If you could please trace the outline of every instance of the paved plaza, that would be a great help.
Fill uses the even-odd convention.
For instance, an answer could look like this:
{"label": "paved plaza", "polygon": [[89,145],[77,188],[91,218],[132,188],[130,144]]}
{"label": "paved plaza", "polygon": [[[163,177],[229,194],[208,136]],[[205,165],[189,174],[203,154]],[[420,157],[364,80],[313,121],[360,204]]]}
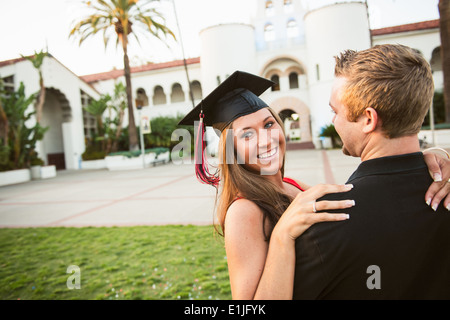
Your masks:
{"label": "paved plaza", "polygon": [[[36,180],[25,183],[0,187],[0,227],[46,227],[125,226],[144,225],[189,224],[205,225],[213,223],[216,192],[213,187],[199,183],[195,177],[193,164],[177,165],[171,163],[150,168],[122,171],[94,170],[58,171],[56,178],[42,180]],[[320,183],[344,183],[360,162],[358,158],[345,157],[340,150],[296,150],[287,152],[285,175],[303,181],[308,184],[313,185]]]}

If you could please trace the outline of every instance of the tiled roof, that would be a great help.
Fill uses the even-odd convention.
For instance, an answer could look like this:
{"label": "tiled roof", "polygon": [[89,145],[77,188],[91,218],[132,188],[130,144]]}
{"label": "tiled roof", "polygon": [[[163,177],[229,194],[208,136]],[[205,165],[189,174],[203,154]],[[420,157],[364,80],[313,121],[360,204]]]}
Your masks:
{"label": "tiled roof", "polygon": [[[47,56],[48,58],[52,58],[53,59],[57,62],[64,68],[74,75],[75,76],[79,78],[94,90],[97,92],[98,92],[92,85],[81,77],[80,77],[73,72],[63,64],[51,54],[48,51]],[[2,67],[15,64],[26,60],[27,57],[33,57],[33,55],[29,55],[31,56],[17,58],[8,60],[0,61],[0,67]]]}
{"label": "tiled roof", "polygon": [[[149,71],[169,68],[183,66],[184,64],[183,60],[176,60],[174,61],[143,65],[144,66],[131,67],[131,73],[136,73]],[[92,74],[79,77],[89,83],[100,81],[104,80],[115,79],[124,75],[124,69],[119,69],[117,70],[112,70],[107,72]],[[195,58],[191,58],[185,60],[188,65],[193,64],[200,63],[200,58],[199,57]]]}
{"label": "tiled roof", "polygon": [[408,24],[389,27],[371,30],[371,35],[374,36],[382,35],[399,33],[406,32],[424,30],[438,28],[439,28],[439,19],[435,19],[437,20],[432,20],[414,23]]}
{"label": "tiled roof", "polygon": [[2,61],[0,61],[0,67],[6,66],[8,65],[12,65],[14,64],[25,60],[25,58],[21,57],[22,58],[18,58]]}

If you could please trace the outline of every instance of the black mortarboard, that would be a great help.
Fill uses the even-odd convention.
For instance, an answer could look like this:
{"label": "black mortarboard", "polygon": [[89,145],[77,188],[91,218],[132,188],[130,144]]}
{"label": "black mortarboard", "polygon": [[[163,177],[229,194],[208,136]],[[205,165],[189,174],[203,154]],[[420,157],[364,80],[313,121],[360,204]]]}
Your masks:
{"label": "black mortarboard", "polygon": [[255,75],[240,71],[236,71],[206,97],[178,123],[181,125],[194,125],[194,122],[199,120],[199,116],[203,111],[203,120],[206,126],[212,126],[216,124],[222,124],[220,131],[228,124],[239,117],[253,113],[263,108],[268,107],[268,105],[258,97],[260,95],[269,88],[274,85],[274,82]]}

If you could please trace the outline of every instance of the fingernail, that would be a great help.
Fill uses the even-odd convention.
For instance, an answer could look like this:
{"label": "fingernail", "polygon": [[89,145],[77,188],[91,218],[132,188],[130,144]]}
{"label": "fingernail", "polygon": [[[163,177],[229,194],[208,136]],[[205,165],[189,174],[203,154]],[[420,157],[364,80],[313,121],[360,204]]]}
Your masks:
{"label": "fingernail", "polygon": [[436,182],[440,182],[442,181],[442,177],[441,174],[438,173],[434,173],[434,181]]}
{"label": "fingernail", "polygon": [[349,214],[342,214],[341,217],[346,220],[350,219],[349,218]]}
{"label": "fingernail", "polygon": [[435,211],[437,210],[438,204],[433,204],[431,208]]}
{"label": "fingernail", "polygon": [[352,207],[350,206],[355,206],[355,201],[353,200],[347,200],[346,203],[347,206]]}
{"label": "fingernail", "polygon": [[448,204],[446,208],[449,212],[450,210],[450,204]]}
{"label": "fingernail", "polygon": [[354,185],[353,187],[353,184],[346,184],[345,187],[349,190],[353,189]]}
{"label": "fingernail", "polygon": [[426,204],[429,206],[430,206],[431,200],[431,198],[429,198],[426,200]]}

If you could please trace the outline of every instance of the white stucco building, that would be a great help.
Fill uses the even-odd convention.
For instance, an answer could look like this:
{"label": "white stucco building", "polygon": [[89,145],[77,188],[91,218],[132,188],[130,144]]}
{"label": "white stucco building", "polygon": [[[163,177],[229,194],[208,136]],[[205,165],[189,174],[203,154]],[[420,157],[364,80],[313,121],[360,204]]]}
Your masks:
{"label": "white stucco building", "polygon": [[[256,16],[252,24],[234,23],[210,26],[200,31],[201,49],[200,57],[186,60],[193,98],[195,105],[235,70],[247,71],[272,80],[278,84],[260,97],[285,119],[285,128],[290,141],[289,148],[309,148],[320,147],[319,133],[322,127],[331,123],[332,115],[328,104],[334,72],[334,56],[346,49],[362,50],[374,45],[386,43],[400,43],[418,49],[431,64],[434,74],[436,90],[443,87],[442,67],[439,51],[440,46],[439,21],[434,20],[374,30],[370,30],[366,5],[360,1],[347,1],[321,7],[308,11],[302,5],[302,0],[259,1]],[[45,64],[44,80],[54,100],[46,102],[44,113],[47,123],[57,127],[43,141],[40,152],[45,162],[51,162],[50,154],[64,152],[65,168],[78,169],[77,160],[84,150],[84,132],[89,129],[88,117],[83,117],[82,107],[82,97],[89,96],[96,99],[101,93],[112,93],[115,83],[119,81],[125,82],[122,69],[78,77],[65,68],[53,58],[48,58]],[[185,115],[193,106],[189,92],[189,86],[183,60],[152,64],[132,68],[133,101],[137,99],[143,102],[143,113],[149,117]],[[37,78],[32,77],[33,72],[21,70],[33,67],[26,60],[8,64],[0,63],[0,77],[5,78],[13,76],[14,87],[23,80],[29,93],[37,91]],[[58,144],[47,142],[59,135]],[[55,150],[47,149],[49,145],[55,146]]]}
{"label": "white stucco building", "polygon": [[[68,69],[55,58],[50,55],[43,60],[42,70],[46,94],[41,123],[43,127],[50,127],[44,135],[44,139],[37,144],[37,152],[46,164],[54,164],[59,169],[78,169],[82,153],[85,151],[84,128],[95,125],[95,121],[92,116],[87,119],[82,107],[87,105],[87,101],[89,97],[97,99],[101,96],[99,92]],[[32,63],[24,58],[17,59],[0,62],[0,76],[4,82],[4,86],[17,89],[22,81],[25,86],[25,92],[27,96],[39,91],[39,76],[37,70],[33,67]]]}

